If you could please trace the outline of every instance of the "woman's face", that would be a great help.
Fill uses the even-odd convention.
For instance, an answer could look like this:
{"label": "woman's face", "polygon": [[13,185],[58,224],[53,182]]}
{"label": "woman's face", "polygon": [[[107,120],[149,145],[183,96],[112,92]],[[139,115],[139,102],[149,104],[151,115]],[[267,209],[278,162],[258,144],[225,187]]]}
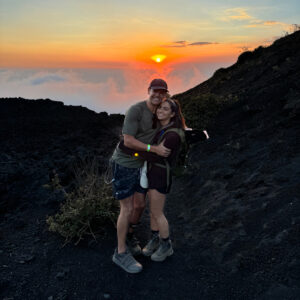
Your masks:
{"label": "woman's face", "polygon": [[175,114],[176,113],[172,112],[170,104],[166,101],[165,101],[161,103],[157,109],[156,114],[157,118],[160,122],[162,121],[167,124],[168,123],[169,123],[171,119]]}

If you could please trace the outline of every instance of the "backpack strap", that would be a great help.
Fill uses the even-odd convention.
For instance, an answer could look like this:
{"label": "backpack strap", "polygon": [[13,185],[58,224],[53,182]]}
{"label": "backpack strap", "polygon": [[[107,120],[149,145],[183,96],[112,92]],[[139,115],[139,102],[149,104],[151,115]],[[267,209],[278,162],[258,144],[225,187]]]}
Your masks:
{"label": "backpack strap", "polygon": [[167,173],[167,189],[169,188],[170,182],[171,168],[169,162],[168,163],[167,159],[164,159],[165,164],[153,163],[156,167],[157,166],[163,168],[165,168]]}
{"label": "backpack strap", "polygon": [[[179,136],[181,141],[180,146],[180,148],[178,152],[179,153],[182,146],[185,142],[185,134],[183,129],[179,128],[169,128],[164,131],[163,130],[160,132],[163,132],[160,136],[158,140],[157,144],[160,144],[167,132],[176,132]],[[171,167],[167,159],[164,159],[164,164],[156,163],[151,163],[154,165],[163,168],[165,168],[167,173],[167,189],[169,188],[171,181]]]}
{"label": "backpack strap", "polygon": [[163,130],[160,132],[163,132],[160,136],[158,140],[157,144],[161,144],[160,143],[163,139],[167,132],[174,132],[178,134],[181,140],[181,143],[184,143],[185,141],[185,134],[183,129],[179,128],[169,128],[164,131]]}

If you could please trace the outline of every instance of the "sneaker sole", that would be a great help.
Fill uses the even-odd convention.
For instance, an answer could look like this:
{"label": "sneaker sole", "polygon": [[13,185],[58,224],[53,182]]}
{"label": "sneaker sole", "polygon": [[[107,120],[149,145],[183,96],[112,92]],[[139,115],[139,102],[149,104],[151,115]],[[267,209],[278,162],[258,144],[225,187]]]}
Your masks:
{"label": "sneaker sole", "polygon": [[151,252],[146,252],[142,251],[142,254],[147,257],[151,256],[155,251]]}
{"label": "sneaker sole", "polygon": [[119,263],[120,262],[113,257],[112,260],[114,263],[128,273],[134,274],[138,273],[142,271],[142,266],[139,270],[133,271],[127,269]]}
{"label": "sneaker sole", "polygon": [[145,250],[146,251],[142,250],[142,254],[147,257],[151,256],[158,248],[158,245],[157,248],[153,249],[153,250],[148,252]]}
{"label": "sneaker sole", "polygon": [[153,261],[160,262],[164,261],[167,257],[173,255],[174,252],[173,249],[169,249],[171,250],[165,255],[160,257],[154,257],[153,259],[151,255],[151,260]]}

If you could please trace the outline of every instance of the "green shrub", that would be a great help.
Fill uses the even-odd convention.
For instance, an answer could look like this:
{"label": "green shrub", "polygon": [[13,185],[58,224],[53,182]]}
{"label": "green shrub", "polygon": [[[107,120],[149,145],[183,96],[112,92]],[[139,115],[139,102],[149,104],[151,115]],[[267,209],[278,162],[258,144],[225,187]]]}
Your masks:
{"label": "green shrub", "polygon": [[[95,233],[101,231],[103,232],[106,225],[110,223],[116,225],[116,221],[119,209],[119,203],[113,198],[112,194],[111,185],[105,184],[104,175],[99,175],[98,164],[96,158],[82,161],[74,167],[75,183],[75,189],[69,193],[65,192],[65,201],[61,206],[59,212],[52,216],[47,217],[46,221],[49,226],[49,230],[53,232],[57,232],[65,238],[65,244],[69,242],[74,241],[76,245],[87,235],[92,235],[96,240]],[[57,189],[62,188],[58,181],[58,176],[54,176],[51,185]]]}
{"label": "green shrub", "polygon": [[189,127],[202,129],[206,128],[213,123],[218,113],[228,105],[232,104],[238,100],[236,96],[232,95],[222,96],[214,94],[208,93],[207,94],[203,94],[192,97],[188,100],[182,101],[182,108],[184,116],[185,116],[186,122]]}

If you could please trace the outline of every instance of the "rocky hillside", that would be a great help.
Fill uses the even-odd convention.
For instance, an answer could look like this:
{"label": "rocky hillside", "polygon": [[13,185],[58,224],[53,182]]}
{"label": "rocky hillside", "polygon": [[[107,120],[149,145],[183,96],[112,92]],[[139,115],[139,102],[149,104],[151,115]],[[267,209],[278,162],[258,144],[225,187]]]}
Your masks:
{"label": "rocky hillside", "polygon": [[[219,69],[212,78],[189,91],[177,96],[181,101],[187,116],[190,108],[200,107],[202,98],[207,94],[212,94],[229,99],[237,97],[238,101],[220,113],[208,129],[211,137],[208,142],[194,146],[190,153],[189,164],[186,176],[176,181],[172,196],[180,206],[176,210],[177,214],[173,233],[186,238],[178,241],[183,247],[187,244],[191,247],[199,249],[197,255],[214,264],[224,267],[237,284],[243,284],[249,298],[254,299],[261,291],[263,299],[300,299],[300,170],[300,124],[299,120],[300,104],[300,31],[291,35],[276,41],[272,46],[265,48],[260,47],[254,51],[243,53],[238,59],[237,63],[226,69]],[[191,257],[190,262],[191,269],[199,268],[196,257]],[[255,293],[250,297],[251,292]]]}
{"label": "rocky hillside", "polygon": [[[300,184],[300,140],[299,108],[300,104],[300,32],[296,32],[275,42],[269,47],[243,53],[232,67],[218,70],[209,80],[182,94],[176,96],[181,102],[189,125],[207,128],[211,139],[192,146],[185,175],[174,180],[172,191],[167,200],[166,210],[170,225],[175,254],[162,264],[156,264],[143,257],[138,258],[145,268],[140,275],[127,275],[111,263],[111,256],[116,243],[114,228],[95,244],[91,238],[77,247],[71,245],[61,248],[63,241],[58,235],[48,233],[45,223],[46,215],[55,213],[63,196],[46,190],[41,186],[49,181],[55,169],[67,190],[72,188],[72,164],[82,157],[93,155],[99,157],[103,167],[117,140],[123,118],[118,115],[97,114],[85,108],[65,106],[61,103],[48,100],[0,99],[0,223],[0,294],[2,298],[17,299],[217,299],[300,300]],[[146,211],[138,234],[142,242],[146,242],[148,231],[148,215]]]}
{"label": "rocky hillside", "polygon": [[120,115],[109,115],[105,112],[97,113],[80,106],[66,106],[61,102],[48,100],[27,100],[20,98],[14,99],[2,98],[0,102],[0,207],[1,214],[19,206],[38,205],[42,202],[51,203],[53,196],[44,194],[47,192],[41,185],[48,183],[54,171],[58,174],[63,184],[67,189],[72,182],[73,171],[72,166],[78,161],[90,157],[97,156],[100,162],[99,169],[103,168],[119,137],[120,128],[124,117]]}
{"label": "rocky hillside", "polygon": [[[243,112],[250,114],[263,113],[259,115],[262,121],[264,112],[270,113],[282,110],[286,111],[295,108],[299,110],[300,64],[300,31],[297,32],[275,41],[271,46],[265,48],[261,46],[253,51],[248,51],[241,54],[235,64],[227,68],[222,68],[216,71],[213,77],[201,84],[181,94],[175,95],[181,102],[184,114],[190,126],[195,127],[205,127],[209,124],[208,119],[214,119],[215,115],[214,113],[227,103],[233,103],[238,102],[237,106],[242,106]],[[227,118],[228,122],[233,122],[232,118]],[[213,112],[212,105],[216,106]],[[218,123],[217,127],[221,128]],[[237,114],[241,111],[237,110]]]}

